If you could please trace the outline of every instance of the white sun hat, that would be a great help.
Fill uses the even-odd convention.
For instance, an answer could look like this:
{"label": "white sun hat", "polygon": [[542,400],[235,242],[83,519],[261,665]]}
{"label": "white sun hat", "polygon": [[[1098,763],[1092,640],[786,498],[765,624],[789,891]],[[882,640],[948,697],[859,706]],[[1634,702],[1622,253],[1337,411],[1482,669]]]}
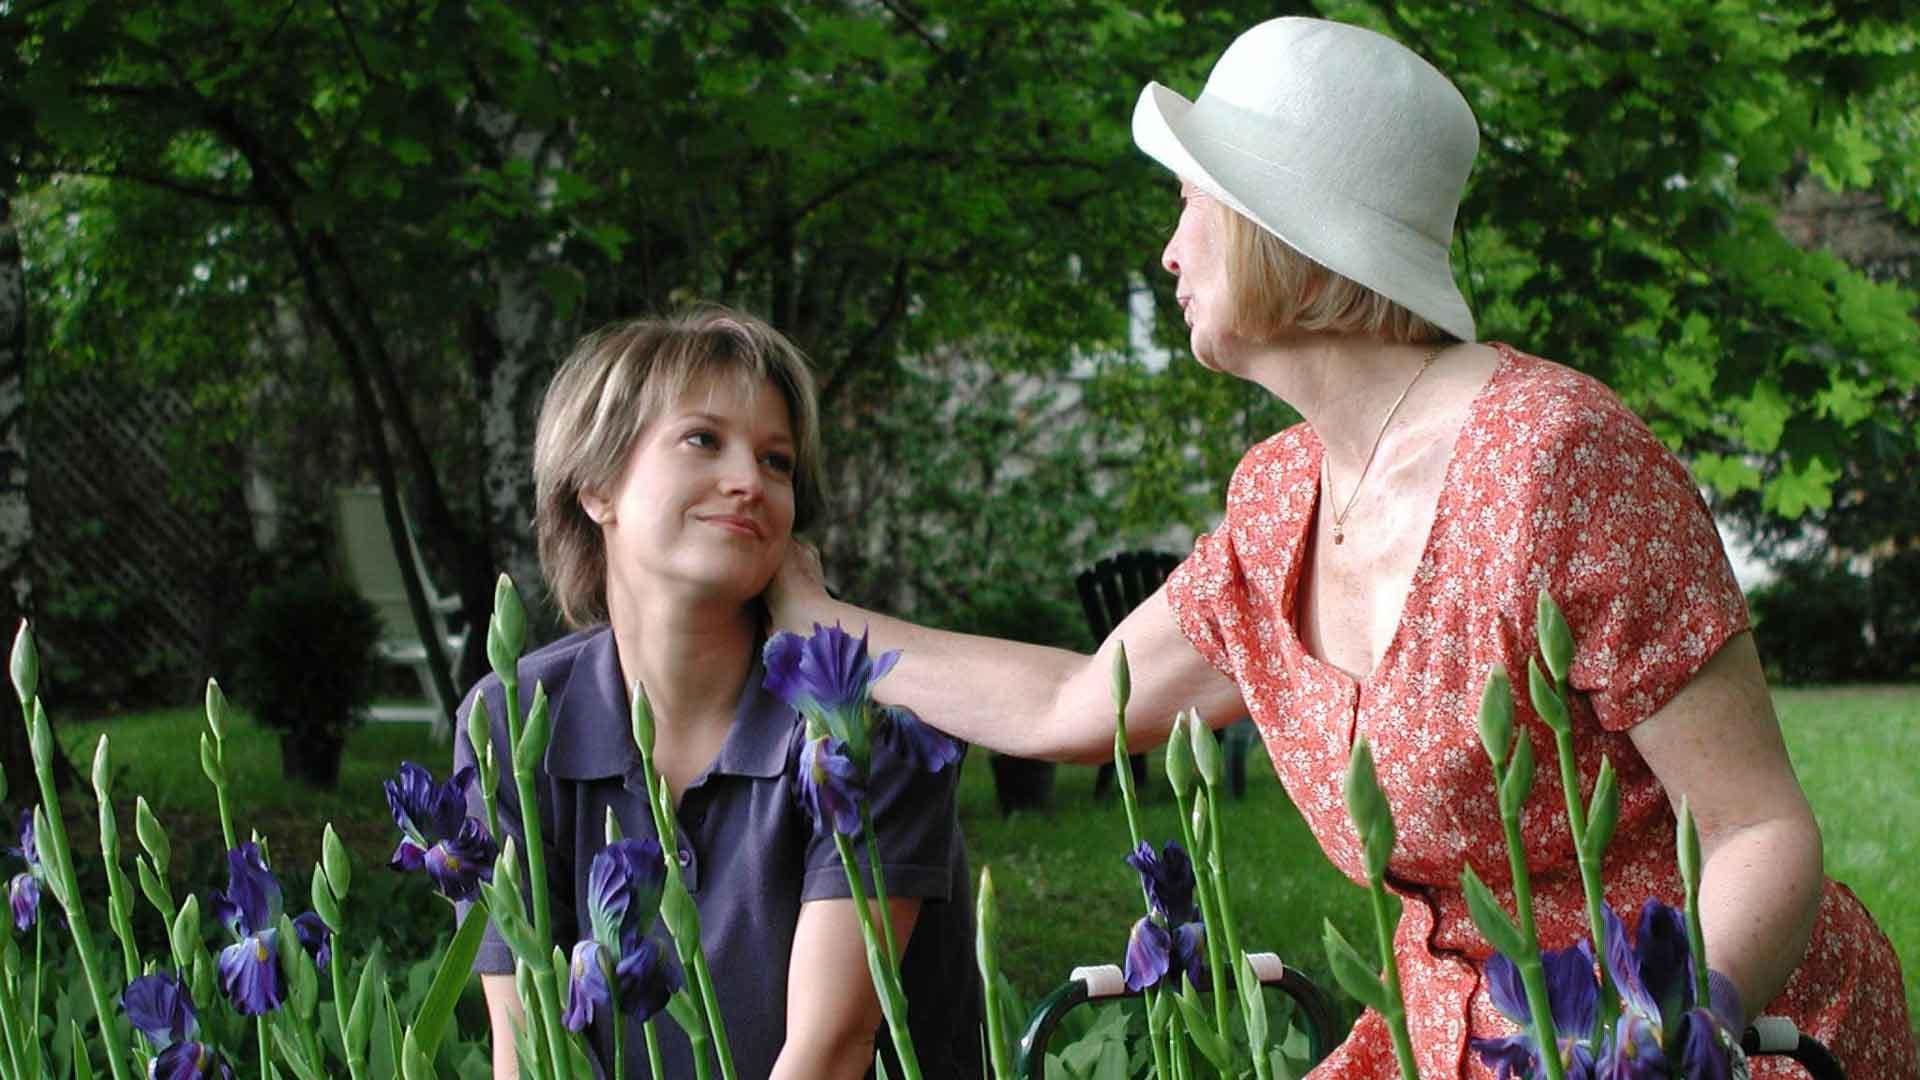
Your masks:
{"label": "white sun hat", "polygon": [[1196,102],[1153,81],[1143,89],[1132,118],[1133,140],[1149,156],[1318,263],[1398,303],[1463,341],[1474,341],[1474,320],[1451,275],[1449,251],[1458,203],[1477,150],[1478,131],[1470,106],[1445,75],[1404,46],[1367,29],[1317,19],[1290,17],[1263,22],[1238,37],[1218,60]]}

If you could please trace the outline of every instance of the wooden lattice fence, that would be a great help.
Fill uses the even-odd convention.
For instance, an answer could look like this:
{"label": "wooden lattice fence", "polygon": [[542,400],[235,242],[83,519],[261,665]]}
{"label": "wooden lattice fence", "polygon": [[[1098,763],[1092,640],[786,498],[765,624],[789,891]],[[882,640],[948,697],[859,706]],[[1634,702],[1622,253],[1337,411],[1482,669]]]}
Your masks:
{"label": "wooden lattice fence", "polygon": [[30,482],[37,615],[43,652],[62,698],[101,705],[190,700],[218,648],[221,612],[244,577],[244,559],[222,514],[187,505],[171,473],[179,433],[195,422],[185,395],[165,387],[71,378],[36,389],[30,401]]}

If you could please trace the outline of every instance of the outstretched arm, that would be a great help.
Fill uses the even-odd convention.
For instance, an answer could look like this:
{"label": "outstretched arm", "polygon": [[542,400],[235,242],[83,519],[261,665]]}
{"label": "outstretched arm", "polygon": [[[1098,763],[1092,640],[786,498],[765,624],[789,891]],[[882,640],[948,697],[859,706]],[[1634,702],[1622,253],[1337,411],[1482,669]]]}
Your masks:
{"label": "outstretched arm", "polygon": [[1113,660],[1124,641],[1131,672],[1132,694],[1127,718],[1130,747],[1136,751],[1165,742],[1175,711],[1193,706],[1213,728],[1228,725],[1247,713],[1236,684],[1210,666],[1180,631],[1162,587],[1124,619],[1092,657],[1071,651],[925,628],[830,598],[821,584],[817,558],[796,542],[766,599],[778,628],[805,634],[813,624],[839,622],[851,631],[870,627],[872,649],[902,649],[900,665],[875,688],[876,697],[912,707],[928,722],[968,742],[1020,756],[1069,761],[1099,762],[1111,756],[1114,718],[1111,678]]}
{"label": "outstretched arm", "polygon": [[1665,788],[1676,810],[1684,795],[1701,833],[1703,864],[1700,905],[1709,966],[1733,979],[1750,1019],[1778,994],[1805,952],[1824,887],[1820,830],[1790,764],[1750,632],[1731,638],[1666,706],[1630,731],[1632,739]]}

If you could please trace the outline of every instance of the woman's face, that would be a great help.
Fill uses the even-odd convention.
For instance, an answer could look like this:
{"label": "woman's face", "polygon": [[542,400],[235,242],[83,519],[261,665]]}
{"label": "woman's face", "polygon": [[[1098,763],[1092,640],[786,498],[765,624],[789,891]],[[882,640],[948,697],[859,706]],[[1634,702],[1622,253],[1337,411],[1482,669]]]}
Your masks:
{"label": "woman's face", "polygon": [[1182,209],[1174,232],[1162,253],[1162,266],[1177,277],[1176,294],[1190,331],[1190,348],[1199,364],[1212,370],[1223,370],[1225,358],[1222,354],[1238,343],[1232,332],[1225,257],[1225,235],[1220,220],[1220,208],[1212,197],[1184,180],[1180,189]]}
{"label": "woman's face", "polygon": [[786,399],[770,380],[753,393],[734,377],[707,378],[693,382],[679,401],[643,425],[624,471],[611,492],[582,493],[581,506],[601,527],[607,555],[609,592],[665,589],[744,602],[764,590],[781,562],[794,521],[795,443]]}

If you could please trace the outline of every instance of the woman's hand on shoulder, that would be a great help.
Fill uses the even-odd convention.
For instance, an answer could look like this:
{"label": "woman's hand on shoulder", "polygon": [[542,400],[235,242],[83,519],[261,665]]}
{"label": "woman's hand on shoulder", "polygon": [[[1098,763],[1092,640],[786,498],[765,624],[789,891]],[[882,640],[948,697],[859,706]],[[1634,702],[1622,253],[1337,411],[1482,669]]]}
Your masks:
{"label": "woman's hand on shoulder", "polygon": [[811,542],[795,537],[789,540],[783,562],[765,591],[764,598],[774,629],[805,633],[815,621],[823,621],[826,608],[832,602],[825,583],[824,569],[818,549]]}

